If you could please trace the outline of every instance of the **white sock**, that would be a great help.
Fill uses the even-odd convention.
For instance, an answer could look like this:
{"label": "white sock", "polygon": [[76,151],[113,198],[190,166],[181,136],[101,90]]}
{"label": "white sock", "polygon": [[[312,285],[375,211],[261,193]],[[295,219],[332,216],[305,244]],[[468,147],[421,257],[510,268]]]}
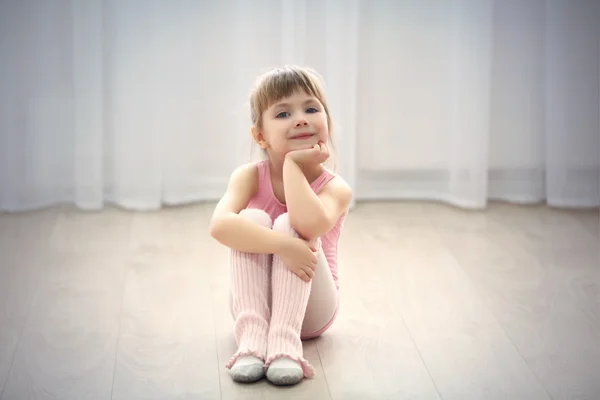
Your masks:
{"label": "white sock", "polygon": [[264,364],[262,360],[254,356],[248,356],[239,358],[231,368],[230,373],[234,381],[245,383],[255,382],[260,379],[264,376]]}
{"label": "white sock", "polygon": [[275,360],[271,363],[267,371],[267,379],[274,384],[279,385],[292,385],[296,384],[302,380],[304,376],[303,369],[299,363],[291,359],[284,357]]}

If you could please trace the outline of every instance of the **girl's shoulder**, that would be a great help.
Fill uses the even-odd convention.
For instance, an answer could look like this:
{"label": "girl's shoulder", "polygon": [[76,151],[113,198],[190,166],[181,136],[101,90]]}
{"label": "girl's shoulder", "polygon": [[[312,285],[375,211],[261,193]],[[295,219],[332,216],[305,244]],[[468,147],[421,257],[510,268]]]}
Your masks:
{"label": "girl's shoulder", "polygon": [[240,165],[235,168],[232,173],[232,176],[237,175],[242,175],[248,178],[258,178],[259,170],[264,167],[264,161],[252,161]]}
{"label": "girl's shoulder", "polygon": [[337,200],[337,204],[343,209],[348,207],[352,200],[353,195],[353,191],[351,187],[344,178],[340,175],[331,171],[327,170],[330,175],[330,178],[320,191],[319,196],[333,198]]}
{"label": "girl's shoulder", "polygon": [[255,193],[258,188],[259,176],[260,161],[255,162],[250,162],[240,165],[234,169],[230,176],[228,186],[243,187],[245,192]]}
{"label": "girl's shoulder", "polygon": [[329,176],[328,182],[325,184],[324,188],[332,188],[328,190],[333,190],[337,192],[342,192],[346,194],[349,192],[352,193],[351,187],[343,177],[337,173],[327,168],[323,169]]}
{"label": "girl's shoulder", "polygon": [[250,161],[246,163],[240,165],[236,167],[234,171],[236,170],[241,171],[246,171],[251,173],[255,173],[257,172],[259,167],[265,162],[261,160],[257,161]]}
{"label": "girl's shoulder", "polygon": [[234,169],[229,178],[225,192],[219,201],[213,213],[213,221],[219,218],[226,213],[237,213],[246,208],[250,200],[255,194],[258,187],[258,171],[255,163],[249,163],[238,166]]}

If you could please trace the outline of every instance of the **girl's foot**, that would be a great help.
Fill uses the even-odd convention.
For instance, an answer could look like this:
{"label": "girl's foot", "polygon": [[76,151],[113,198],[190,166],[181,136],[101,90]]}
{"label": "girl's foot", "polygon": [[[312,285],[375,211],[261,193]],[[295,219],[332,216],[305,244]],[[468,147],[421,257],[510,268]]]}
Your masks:
{"label": "girl's foot", "polygon": [[260,380],[264,375],[264,364],[262,360],[253,356],[240,357],[230,369],[230,374],[234,381],[241,383],[251,383]]}
{"label": "girl's foot", "polygon": [[267,379],[272,383],[276,385],[295,385],[303,379],[304,373],[300,364],[293,360],[284,357],[274,360],[270,365],[266,374]]}

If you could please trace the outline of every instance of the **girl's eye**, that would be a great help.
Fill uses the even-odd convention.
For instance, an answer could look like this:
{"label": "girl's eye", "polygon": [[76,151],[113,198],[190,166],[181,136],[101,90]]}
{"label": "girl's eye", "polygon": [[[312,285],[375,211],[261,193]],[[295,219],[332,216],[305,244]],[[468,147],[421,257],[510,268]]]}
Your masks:
{"label": "girl's eye", "polygon": [[276,118],[284,118],[290,115],[288,112],[279,112],[281,113],[277,114]]}
{"label": "girl's eye", "polygon": [[312,107],[311,107],[307,109],[307,112],[310,113],[315,113],[319,111],[316,108]]}

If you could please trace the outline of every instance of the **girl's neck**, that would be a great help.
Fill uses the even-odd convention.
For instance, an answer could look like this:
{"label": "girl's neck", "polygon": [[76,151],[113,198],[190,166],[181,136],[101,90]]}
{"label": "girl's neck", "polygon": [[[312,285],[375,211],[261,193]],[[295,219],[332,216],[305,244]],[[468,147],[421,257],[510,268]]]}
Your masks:
{"label": "girl's neck", "polygon": [[[269,164],[271,177],[278,180],[283,180],[283,166],[284,160],[280,160],[269,158]],[[316,179],[323,173],[324,169],[323,165],[318,165],[308,168],[300,168],[310,184]]]}

